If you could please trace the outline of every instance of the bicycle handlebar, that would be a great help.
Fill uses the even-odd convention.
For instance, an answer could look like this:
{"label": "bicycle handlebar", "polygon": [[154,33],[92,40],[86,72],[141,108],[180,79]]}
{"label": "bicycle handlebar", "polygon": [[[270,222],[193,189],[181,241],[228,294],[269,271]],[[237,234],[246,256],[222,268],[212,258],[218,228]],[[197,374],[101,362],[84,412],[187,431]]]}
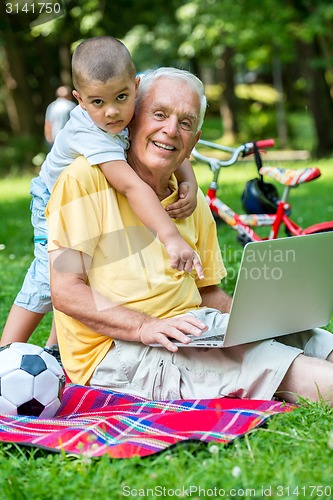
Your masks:
{"label": "bicycle handlebar", "polygon": [[262,140],[256,141],[256,144],[258,148],[265,148],[274,147],[274,143],[275,143],[274,139],[265,139],[267,140]]}
{"label": "bicycle handlebar", "polygon": [[266,148],[274,146],[274,139],[267,139],[258,141],[245,143],[235,148],[230,147],[218,144],[203,140],[199,140],[198,144],[205,146],[231,154],[231,157],[227,160],[223,160],[215,158],[205,156],[199,152],[196,148],[193,149],[192,154],[194,158],[205,163],[207,163],[214,172],[222,167],[226,167],[232,165],[237,162],[240,155],[244,156],[243,157],[253,153],[255,148]]}

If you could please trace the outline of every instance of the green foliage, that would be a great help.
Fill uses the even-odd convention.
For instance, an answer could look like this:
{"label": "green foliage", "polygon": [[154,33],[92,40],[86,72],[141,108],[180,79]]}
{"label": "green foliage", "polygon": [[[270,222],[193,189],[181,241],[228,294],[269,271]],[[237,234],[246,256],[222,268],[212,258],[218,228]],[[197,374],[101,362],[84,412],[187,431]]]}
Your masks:
{"label": "green foliage", "polygon": [[9,174],[13,175],[28,170],[32,171],[36,165],[34,164],[34,160],[39,150],[42,155],[46,153],[46,146],[41,144],[40,138],[31,136],[20,136],[16,137],[14,136],[4,145],[0,147],[0,177]]}
{"label": "green foliage", "polygon": [[[8,27],[8,17],[2,9],[0,29],[0,127],[7,131],[0,131],[0,142],[6,144],[10,136],[9,129],[22,131],[22,135],[38,136],[39,145],[42,138],[42,124],[46,107],[53,100],[55,88],[61,83],[70,84],[70,56],[77,43],[87,37],[110,34],[123,39],[132,53],[138,72],[162,65],[171,65],[189,69],[216,86],[222,81],[225,68],[224,54],[229,47],[233,54],[228,63],[233,67],[237,83],[236,94],[239,100],[241,135],[277,135],[275,126],[277,111],[273,104],[267,109],[266,83],[273,84],[273,60],[282,63],[282,77],[284,88],[279,90],[287,112],[294,110],[298,113],[307,108],[311,114],[315,108],[328,110],[327,102],[319,102],[324,93],[319,93],[314,101],[316,105],[308,106],[308,98],[313,82],[305,73],[305,68],[322,68],[328,85],[332,85],[333,7],[327,0],[302,0],[294,1],[282,0],[276,9],[276,0],[174,0],[167,2],[160,0],[129,0],[122,9],[118,3],[101,0],[65,0],[65,15],[30,29],[11,31]],[[0,149],[0,174],[24,162],[29,163],[38,151],[32,150],[33,144],[18,144],[13,152],[11,143],[7,152]],[[250,84],[255,80],[256,85],[266,84],[260,90],[260,97],[247,94],[246,99],[251,105],[244,103],[244,92],[240,93],[240,84]],[[310,52],[303,58],[299,57],[299,45],[304,43],[318,50]],[[323,136],[316,121],[313,131],[318,137],[309,142],[315,147]],[[220,102],[213,100],[210,111],[220,112]],[[331,132],[325,124],[328,137],[325,154],[330,154],[329,148]],[[242,130],[244,119],[249,115],[248,125]],[[15,29],[15,19],[11,20]],[[26,29],[30,27],[26,20]]]}
{"label": "green foliage", "polygon": [[[252,139],[275,138],[277,149],[280,145],[277,135],[276,102],[276,92],[270,85],[256,84],[240,84],[236,86],[236,95],[239,97],[241,105],[239,114],[241,123],[239,136],[238,138],[239,142]],[[291,110],[287,115],[288,140],[290,149],[300,150],[313,151],[316,143],[312,117],[308,110],[295,111]],[[221,96],[221,85],[206,85],[206,92],[208,103],[208,107],[205,121],[203,127],[203,136],[208,140],[216,140],[220,139],[223,143],[223,124],[221,121],[219,113],[219,104]]]}
{"label": "green foliage", "polygon": [[[250,137],[254,138],[271,137],[276,137],[276,111],[277,93],[273,87],[269,85],[259,84],[238,84],[235,88],[235,92],[241,103],[239,115],[241,119],[241,125],[240,129],[239,140],[246,140]],[[222,85],[216,84],[214,85],[206,85],[205,88],[208,102],[207,117],[206,122],[208,122],[214,117],[218,118],[222,92]],[[221,129],[222,123],[219,128]]]}
{"label": "green foliage", "polygon": [[183,36],[183,42],[179,48],[179,52],[185,54],[189,57],[198,57],[202,56],[214,63],[226,46],[233,47],[237,55],[238,64],[249,64],[253,70],[270,60],[272,52],[272,42],[282,49],[287,61],[292,57],[293,45],[291,38],[287,30],[282,29],[290,19],[291,11],[287,4],[277,10],[274,0],[265,0],[260,3],[256,0],[235,2],[231,0],[191,0],[178,9],[177,14]]}

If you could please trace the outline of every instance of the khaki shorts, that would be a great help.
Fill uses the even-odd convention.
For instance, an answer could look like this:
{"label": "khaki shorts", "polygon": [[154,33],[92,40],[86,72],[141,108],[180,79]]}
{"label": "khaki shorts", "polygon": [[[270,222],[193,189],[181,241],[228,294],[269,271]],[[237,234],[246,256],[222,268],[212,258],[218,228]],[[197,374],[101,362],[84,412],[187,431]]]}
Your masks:
{"label": "khaki shorts", "polygon": [[163,348],[145,346],[140,343],[117,340],[103,360],[95,370],[90,381],[90,385],[109,389],[154,400],[187,399],[200,399],[215,398],[223,396],[256,399],[272,399],[292,362],[301,353],[310,356],[326,359],[333,349],[333,334],[317,327],[316,329],[280,337],[278,341],[273,339],[226,348],[179,348],[176,353],[172,353]]}

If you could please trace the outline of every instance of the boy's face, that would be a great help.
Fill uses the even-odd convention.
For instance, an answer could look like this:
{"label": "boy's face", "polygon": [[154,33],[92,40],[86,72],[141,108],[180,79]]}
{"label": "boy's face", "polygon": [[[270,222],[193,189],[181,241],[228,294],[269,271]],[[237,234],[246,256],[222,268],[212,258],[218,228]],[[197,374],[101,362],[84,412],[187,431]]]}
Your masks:
{"label": "boy's face", "polygon": [[118,76],[111,78],[106,82],[94,81],[85,84],[80,88],[80,92],[74,90],[73,95],[78,101],[81,107],[86,110],[94,123],[102,130],[113,134],[117,134],[123,130],[129,123],[133,117],[134,111],[136,91],[139,81],[129,78],[127,74],[126,76]]}

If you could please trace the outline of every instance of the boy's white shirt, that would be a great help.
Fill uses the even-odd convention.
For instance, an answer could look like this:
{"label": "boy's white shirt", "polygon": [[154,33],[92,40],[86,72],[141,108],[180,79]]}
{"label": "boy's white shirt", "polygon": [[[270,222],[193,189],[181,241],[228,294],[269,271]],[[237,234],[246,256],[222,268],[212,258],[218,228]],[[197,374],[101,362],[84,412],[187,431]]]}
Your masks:
{"label": "boy's white shirt", "polygon": [[102,130],[94,124],[87,112],[78,105],[71,112],[69,120],[57,136],[53,146],[46,158],[42,166],[39,174],[50,192],[61,173],[74,159],[81,155],[85,156],[89,164],[93,165],[115,160],[122,160],[126,161],[126,155],[125,151],[129,148],[128,129],[126,128],[117,135],[111,134]]}

